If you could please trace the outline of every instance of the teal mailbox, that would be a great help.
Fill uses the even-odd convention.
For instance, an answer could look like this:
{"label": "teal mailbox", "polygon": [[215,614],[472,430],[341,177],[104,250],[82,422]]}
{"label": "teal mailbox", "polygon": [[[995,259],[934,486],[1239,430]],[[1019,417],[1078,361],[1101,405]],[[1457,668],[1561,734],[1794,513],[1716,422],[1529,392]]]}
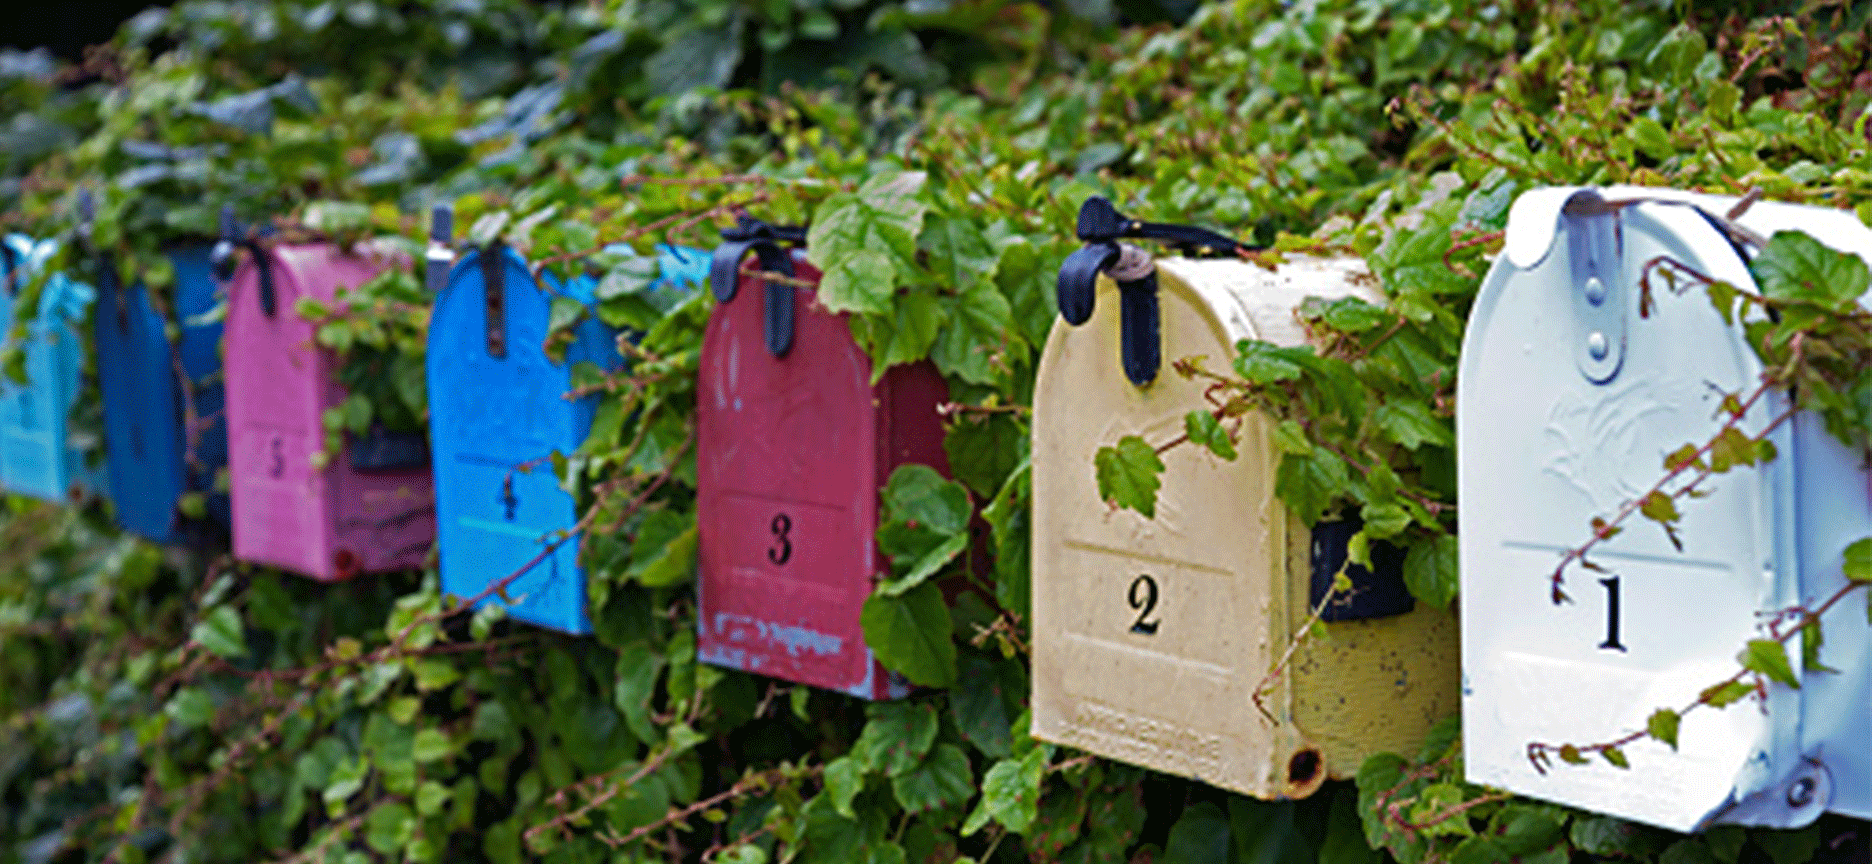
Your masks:
{"label": "teal mailbox", "polygon": [[[91,287],[54,272],[45,281],[23,345],[27,382],[0,382],[0,481],[8,491],[53,501],[66,501],[88,494],[99,486],[95,471],[87,466],[87,456],[97,442],[73,431],[70,415],[81,389],[83,359],[78,328],[95,296]],[[37,241],[20,234],[8,234],[0,245],[0,267],[4,274],[0,314],[10,321],[22,290],[48,263],[58,249],[56,240]]]}
{"label": "teal mailbox", "polygon": [[[445,593],[501,605],[516,619],[577,635],[591,632],[577,538],[565,535],[579,521],[579,502],[560,485],[551,463],[552,453],[571,454],[588,436],[599,397],[570,398],[573,366],[584,361],[610,371],[624,364],[615,344],[620,334],[590,316],[579,326],[562,362],[553,361],[544,350],[553,303],[561,298],[592,306],[597,280],[585,275],[563,283],[547,271],[535,277],[522,255],[497,241],[468,251],[454,265],[436,300],[429,333],[427,363],[442,583]],[[659,259],[662,274],[650,292],[673,299],[705,281],[709,258],[704,252],[663,247]],[[433,233],[446,244],[448,221],[439,215]]]}

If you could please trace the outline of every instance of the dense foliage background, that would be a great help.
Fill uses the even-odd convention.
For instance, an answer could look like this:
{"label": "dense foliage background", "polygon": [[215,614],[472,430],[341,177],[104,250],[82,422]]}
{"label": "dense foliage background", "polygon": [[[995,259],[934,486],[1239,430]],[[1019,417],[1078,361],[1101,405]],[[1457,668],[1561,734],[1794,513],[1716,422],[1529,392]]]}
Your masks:
{"label": "dense foliage background", "polygon": [[[159,295],[174,278],[162,250],[212,235],[219,206],[345,240],[394,235],[420,255],[426,205],[453,202],[467,234],[600,274],[598,317],[646,332],[629,377],[581,373],[606,395],[590,440],[553,466],[586,503],[595,638],[573,639],[462,610],[439,592],[433,569],[328,586],[236,562],[214,549],[160,549],[112,530],[106,501],[62,508],[9,497],[0,530],[0,861],[993,861],[1485,864],[1618,858],[1679,864],[1866,860],[1866,824],[1829,816],[1799,832],[1721,830],[1690,838],[1465,785],[1454,719],[1415,752],[1382,756],[1304,801],[1265,803],[1041,744],[1026,735],[1027,418],[1036,355],[1056,315],[1052,287],[1081,200],[1102,193],[1139,218],[1202,224],[1286,249],[1351,249],[1369,257],[1389,305],[1315,308],[1312,326],[1345,345],[1280,406],[1328,446],[1292,452],[1282,466],[1281,497],[1305,518],[1358,509],[1371,536],[1409,547],[1408,583],[1424,603],[1455,603],[1452,376],[1466,312],[1513,196],[1534,184],[1640,182],[1824,203],[1872,216],[1872,10],[1844,2],[1620,2],[1616,0],[1236,0],[1197,7],[1177,0],[603,0],[564,6],[504,0],[190,0],[137,15],[76,66],[36,53],[0,52],[0,217],[8,230],[71,238],[76,188],[100,193],[93,240]],[[930,358],[950,381],[953,480],[906,468],[884,489],[881,540],[897,571],[867,606],[867,639],[884,662],[927,690],[876,705],[695,662],[693,385],[707,292],[668,309],[646,301],[642,261],[660,241],[707,247],[741,209],[776,223],[808,223],[825,306],[845,313],[878,367]],[[332,435],[423,417],[421,280],[396,275],[318,309],[320,343],[346,356],[357,398],[327,419]],[[1282,359],[1250,347],[1237,367],[1246,387],[1278,378]],[[62,266],[93,279],[96,264],[67,243]],[[1382,480],[1347,464],[1392,466]],[[638,254],[593,254],[615,240]]]}

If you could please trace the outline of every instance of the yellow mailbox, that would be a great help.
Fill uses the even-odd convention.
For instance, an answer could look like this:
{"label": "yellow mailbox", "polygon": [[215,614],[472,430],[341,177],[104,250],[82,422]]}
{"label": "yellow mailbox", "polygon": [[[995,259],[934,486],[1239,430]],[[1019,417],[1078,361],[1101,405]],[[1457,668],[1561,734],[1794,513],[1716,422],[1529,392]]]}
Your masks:
{"label": "yellow mailbox", "polygon": [[[1112,242],[1118,236],[1149,236],[1228,252],[1235,242],[1195,229],[1131,222],[1095,197],[1081,214],[1079,236],[1111,251],[1090,256],[1097,271],[1078,274],[1091,289],[1069,298],[1062,271],[1061,321],[1055,321],[1037,372],[1033,419],[1032,731],[1040,739],[1264,798],[1304,798],[1328,778],[1351,776],[1365,757],[1384,750],[1413,754],[1433,723],[1459,710],[1456,616],[1408,600],[1377,617],[1327,623],[1328,639],[1305,639],[1257,707],[1253,697],[1311,615],[1310,584],[1330,544],[1291,514],[1273,493],[1278,452],[1265,417],[1245,417],[1233,462],[1188,445],[1167,451],[1155,518],[1109,507],[1099,498],[1093,465],[1097,449],[1133,433],[1156,445],[1181,435],[1187,413],[1207,407],[1203,383],[1158,368],[1190,356],[1206,356],[1208,370],[1228,369],[1240,339],[1296,346],[1307,338],[1293,311],[1307,296],[1380,299],[1368,270],[1357,258],[1291,258],[1273,271],[1243,260],[1160,259]],[[1339,559],[1323,566],[1336,573],[1347,531],[1339,531]]]}

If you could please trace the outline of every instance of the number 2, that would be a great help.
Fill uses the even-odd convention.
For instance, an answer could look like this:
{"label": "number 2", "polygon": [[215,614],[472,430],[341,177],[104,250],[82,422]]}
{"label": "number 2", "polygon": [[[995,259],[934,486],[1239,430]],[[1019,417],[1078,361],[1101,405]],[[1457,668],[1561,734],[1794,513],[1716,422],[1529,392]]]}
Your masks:
{"label": "number 2", "polygon": [[1599,580],[1599,584],[1606,588],[1608,599],[1607,609],[1606,640],[1597,646],[1601,649],[1624,652],[1628,649],[1620,642],[1620,578],[1616,576]]}
{"label": "number 2", "polygon": [[[1156,635],[1160,621],[1145,621],[1152,613],[1158,601],[1159,589],[1153,577],[1147,574],[1141,574],[1131,584],[1128,591],[1128,601],[1131,609],[1140,610],[1136,619],[1130,628],[1131,632],[1143,635]],[[1144,596],[1140,597],[1140,589],[1144,589]]]}
{"label": "number 2", "polygon": [[775,515],[769,526],[777,544],[767,550],[767,556],[774,565],[785,565],[790,559],[792,548],[789,536],[791,526],[790,517],[783,513]]}

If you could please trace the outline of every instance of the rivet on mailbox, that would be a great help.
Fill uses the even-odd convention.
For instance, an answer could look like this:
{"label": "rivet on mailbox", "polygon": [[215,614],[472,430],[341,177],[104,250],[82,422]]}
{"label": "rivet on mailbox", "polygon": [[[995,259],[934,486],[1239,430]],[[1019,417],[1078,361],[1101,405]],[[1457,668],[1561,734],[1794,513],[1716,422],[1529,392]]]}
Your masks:
{"label": "rivet on mailbox", "polygon": [[330,242],[285,243],[236,226],[231,210],[223,210],[222,238],[213,255],[217,278],[227,281],[226,386],[234,555],[240,559],[281,567],[322,581],[419,566],[434,540],[434,506],[429,455],[422,435],[350,436],[345,449],[321,469],[312,462],[324,444],[323,411],[341,403],[347,394],[336,379],[335,357],[314,344],[314,326],[294,310],[301,296],[331,303],[339,287],[361,285],[394,263],[389,259],[346,250]]}
{"label": "rivet on mailbox", "polygon": [[[27,382],[0,384],[0,480],[8,491],[62,503],[98,490],[101,478],[88,459],[100,442],[71,428],[70,414],[80,394],[83,359],[78,329],[95,297],[93,288],[55,271],[47,276],[23,346]],[[57,240],[35,240],[17,233],[0,238],[0,321],[12,320],[14,302],[27,283],[46,268],[58,249]]]}
{"label": "rivet on mailbox", "polygon": [[[911,462],[947,471],[937,406],[947,398],[946,385],[928,361],[890,368],[873,386],[871,360],[852,339],[846,315],[830,313],[814,301],[819,274],[795,248],[804,243],[804,229],[774,227],[744,216],[714,253],[710,281],[718,303],[706,328],[697,389],[698,539],[698,657],[708,662],[875,699],[905,695],[908,684],[882,668],[864,642],[858,616],[877,573],[889,574],[889,562],[875,547],[880,489],[895,466]],[[752,252],[760,273],[743,272],[743,260]]]}
{"label": "rivet on mailbox", "polygon": [[[218,304],[207,244],[172,247],[167,256],[175,271],[168,307],[174,318],[166,319],[144,284],[122,286],[114,257],[106,250],[88,249],[97,264],[99,302],[93,325],[104,420],[110,495],[119,525],[154,542],[177,543],[196,537],[226,536],[228,495],[214,490],[216,472],[226,464],[226,430],[221,379],[222,321],[198,321]],[[177,508],[184,493],[202,496],[207,521],[190,518]],[[92,200],[83,196],[80,235],[88,241]],[[181,336],[173,345],[167,333],[172,319]]]}
{"label": "rivet on mailbox", "polygon": [[[598,282],[584,273],[564,284],[545,270],[536,278],[517,250],[495,241],[465,253],[449,270],[447,257],[430,256],[430,265],[446,273],[431,319],[427,357],[443,591],[458,597],[502,605],[513,618],[575,634],[592,632],[578,538],[560,536],[579,522],[576,500],[562,488],[551,464],[552,453],[573,454],[590,433],[599,397],[595,394],[569,401],[574,366],[585,362],[610,372],[625,363],[615,346],[619,333],[591,316],[579,324],[562,360],[554,361],[545,351],[553,301],[564,297],[590,307]],[[680,277],[684,261],[702,264],[708,259],[702,250],[667,250],[665,273]],[[431,249],[449,244],[447,210],[438,208]],[[674,280],[661,278],[652,287],[674,295]],[[700,282],[700,266],[691,268],[691,284]]]}
{"label": "rivet on mailbox", "polygon": [[1702,485],[1700,497],[1682,502],[1674,541],[1654,525],[1634,524],[1591,548],[1592,570],[1570,567],[1562,586],[1551,581],[1559,563],[1592,536],[1591,519],[1612,516],[1663,478],[1665,457],[1687,443],[1707,442],[1725,423],[1724,395],[1754,392],[1764,371],[1741,326],[1727,323],[1700,289],[1668,291],[1663,274],[1651,274],[1648,307],[1639,280],[1653,264],[1759,291],[1750,263],[1763,239],[1785,230],[1800,230],[1833,248],[1872,261],[1872,233],[1851,212],[1647,188],[1540,188],[1521,195],[1510,211],[1504,251],[1491,267],[1470,314],[1458,376],[1458,492],[1465,517],[1461,529],[1465,765],[1470,780],[1682,832],[1722,823],[1798,828],[1830,810],[1865,819],[1872,815],[1872,635],[1859,604],[1837,604],[1823,619],[1823,661],[1838,672],[1802,671],[1799,689],[1770,683],[1765,702],[1682,714],[1676,747],[1642,737],[1623,748],[1629,770],[1600,761],[1535,767],[1530,744],[1589,745],[1644,731],[1654,710],[1682,708],[1738,671],[1737,654],[1777,611],[1827,597],[1845,587],[1842,550],[1872,532],[1872,487],[1864,455],[1829,435],[1817,415],[1802,411],[1771,428],[1788,401],[1773,391],[1750,406],[1737,427],[1750,436],[1766,433],[1779,455],[1759,468],[1737,467]]}
{"label": "rivet on mailbox", "polygon": [[[1304,797],[1332,776],[1347,777],[1374,751],[1414,752],[1430,725],[1458,709],[1454,616],[1414,602],[1402,588],[1396,555],[1374,549],[1375,573],[1350,567],[1360,601],[1329,616],[1330,639],[1301,641],[1288,669],[1257,711],[1253,696],[1331,585],[1356,524],[1323,524],[1310,533],[1273,494],[1279,455],[1265,416],[1245,416],[1233,462],[1187,446],[1167,451],[1155,518],[1108,508],[1097,493],[1093,463],[1097,449],[1129,434],[1167,441],[1182,431],[1187,413],[1209,407],[1202,382],[1162,372],[1163,363],[1197,355],[1225,363],[1244,338],[1297,346],[1306,340],[1293,312],[1306,297],[1375,297],[1370,274],[1358,259],[1291,257],[1273,271],[1234,257],[1241,244],[1203,229],[1141,222],[1123,217],[1103,198],[1091,198],[1081,210],[1077,234],[1086,243],[1060,270],[1060,311],[1037,370],[1033,422],[1033,734],[1039,738],[1263,798]],[[1233,260],[1155,259],[1123,238],[1150,238]]]}

